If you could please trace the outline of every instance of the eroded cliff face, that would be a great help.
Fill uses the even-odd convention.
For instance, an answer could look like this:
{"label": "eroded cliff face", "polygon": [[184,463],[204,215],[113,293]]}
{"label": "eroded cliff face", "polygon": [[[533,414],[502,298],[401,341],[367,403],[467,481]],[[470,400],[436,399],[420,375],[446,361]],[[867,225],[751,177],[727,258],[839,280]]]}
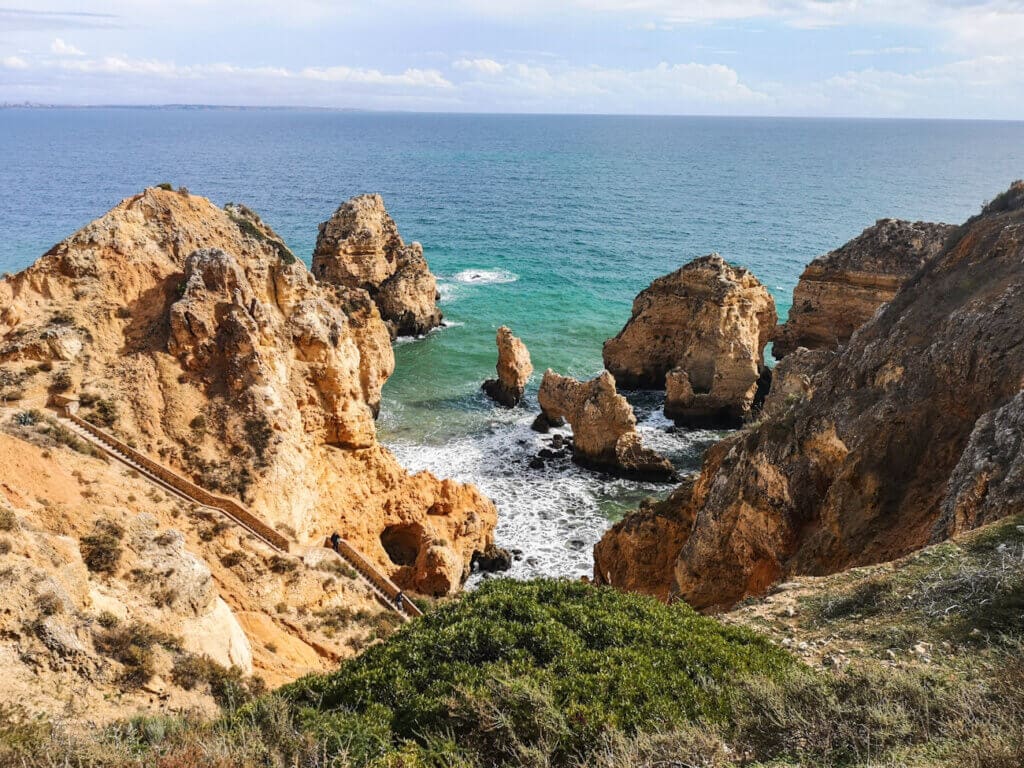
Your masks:
{"label": "eroded cliff face", "polygon": [[[802,352],[784,373],[785,391],[768,401],[764,421],[721,442],[710,450],[691,493],[676,500],[671,517],[694,522],[673,560],[672,592],[698,608],[724,609],[747,595],[762,593],[773,583],[796,574],[819,575],[894,558],[1020,507],[1020,393],[1024,384],[1024,347],[1020,328],[1024,312],[1024,183],[1017,183],[954,234],[945,250],[933,259],[838,352]],[[628,567],[604,565],[613,582],[629,585]],[[631,542],[633,549],[655,545]],[[647,559],[662,561],[661,552]]]}
{"label": "eroded cliff face", "polygon": [[739,426],[750,414],[760,393],[767,389],[763,352],[777,322],[774,299],[750,271],[729,265],[717,253],[694,260],[671,274],[658,278],[635,299],[631,318],[616,337],[605,342],[603,353],[605,365],[620,387],[667,389],[665,414],[685,426]]}
{"label": "eroded cliff face", "polygon": [[437,307],[438,293],[435,279],[424,258],[422,246],[417,242],[407,244],[402,240],[396,224],[387,211],[380,195],[368,194],[355,197],[342,204],[328,221],[321,223],[312,261],[312,271],[320,281],[364,290],[373,298],[392,336],[422,335],[441,324],[442,314]]}
{"label": "eroded cliff face", "polygon": [[498,348],[497,379],[487,379],[482,386],[487,395],[501,405],[510,408],[520,403],[524,394],[526,385],[533,372],[533,368],[528,349],[521,339],[515,337],[507,326],[500,326],[497,332],[496,343]]}
{"label": "eroded cliff face", "polygon": [[773,356],[779,360],[798,347],[815,348],[835,348],[846,343],[855,330],[870,319],[878,308],[892,299],[905,281],[942,250],[943,244],[956,227],[951,225],[888,219],[882,219],[845,245],[812,261],[803,272],[794,291],[793,302],[787,322],[778,328],[773,345]]}
{"label": "eroded cliff face", "polygon": [[538,394],[543,416],[547,423],[556,424],[567,421],[573,429],[573,458],[578,464],[624,476],[662,481],[674,479],[675,473],[671,463],[655,451],[644,447],[636,430],[636,418],[628,401],[616,391],[615,381],[607,371],[587,382],[580,382],[570,377],[564,377],[549,369],[545,372]]}
{"label": "eroded cliff face", "polygon": [[[301,542],[319,542],[336,529],[407,588],[441,595],[456,590],[469,571],[471,558],[493,544],[494,506],[472,487],[439,480],[425,472],[411,477],[375,439],[374,421],[382,386],[395,365],[388,330],[375,303],[363,289],[317,280],[254,213],[238,205],[221,210],[199,196],[148,188],[61,243],[23,273],[0,281],[0,364],[28,401],[63,390],[83,397],[83,414],[212,491],[235,495],[259,515]],[[400,557],[389,545],[394,530],[409,531]]]}

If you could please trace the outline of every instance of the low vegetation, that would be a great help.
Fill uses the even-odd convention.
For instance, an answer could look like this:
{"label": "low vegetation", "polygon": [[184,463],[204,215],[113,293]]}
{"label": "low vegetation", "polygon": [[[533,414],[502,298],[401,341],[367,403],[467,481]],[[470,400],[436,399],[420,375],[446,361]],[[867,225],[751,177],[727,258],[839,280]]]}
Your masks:
{"label": "low vegetation", "polygon": [[[566,581],[490,581],[461,599],[443,603],[330,674],[307,677],[271,694],[218,695],[225,713],[214,721],[183,718],[139,718],[85,734],[73,733],[10,709],[0,712],[0,762],[13,753],[27,766],[57,765],[251,767],[489,768],[493,766],[566,766],[570,768],[780,766],[951,766],[955,768],[1016,768],[1024,763],[1024,641],[1020,605],[1024,529],[1017,518],[982,530],[962,542],[938,545],[899,564],[834,576],[794,596],[795,612],[780,615],[774,598],[760,606],[777,612],[750,614],[756,604],[731,615],[729,624],[644,598]],[[861,651],[845,664],[802,663],[775,641],[780,632],[852,646],[859,638]],[[182,686],[232,689],[238,675],[200,657],[180,656],[171,677]],[[894,660],[886,654],[894,632],[938,647],[931,659]],[[317,613],[317,620],[344,626],[352,617],[344,611]],[[733,624],[740,621],[765,628],[761,633]]]}
{"label": "low vegetation", "polygon": [[125,532],[119,525],[111,521],[98,521],[94,527],[93,532],[81,538],[79,546],[83,561],[88,569],[96,573],[113,574],[117,571],[123,552],[120,542]]}

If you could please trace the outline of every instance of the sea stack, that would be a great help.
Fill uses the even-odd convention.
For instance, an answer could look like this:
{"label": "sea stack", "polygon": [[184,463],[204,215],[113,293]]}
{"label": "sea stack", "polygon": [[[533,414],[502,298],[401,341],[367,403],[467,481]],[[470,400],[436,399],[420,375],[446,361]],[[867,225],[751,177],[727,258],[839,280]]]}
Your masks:
{"label": "sea stack", "polygon": [[312,261],[312,272],[321,281],[367,291],[376,303],[392,337],[423,335],[441,324],[442,314],[437,306],[438,294],[435,277],[430,271],[419,242],[406,244],[401,237],[396,224],[386,210],[382,197],[377,194],[364,194],[350,199],[341,205],[328,221],[321,223]]}
{"label": "sea stack", "polygon": [[930,259],[937,255],[955,227],[950,225],[889,219],[882,219],[845,245],[812,261],[804,270],[794,291],[793,302],[787,322],[778,328],[773,345],[773,356],[780,360],[798,347],[834,349],[847,343],[855,330],[869,320],[879,307],[891,300],[902,285]]}
{"label": "sea stack", "polygon": [[498,349],[497,379],[487,379],[481,387],[489,397],[505,407],[513,407],[521,401],[528,381],[533,372],[533,368],[528,349],[521,339],[515,337],[507,326],[501,326],[497,332],[496,341]]}
{"label": "sea stack", "polygon": [[680,425],[738,427],[750,414],[758,398],[763,396],[769,376],[762,353],[776,325],[777,316],[773,297],[749,270],[728,264],[716,253],[696,259],[671,274],[658,278],[635,298],[631,318],[616,337],[605,342],[603,353],[606,368],[623,388],[667,389],[665,413]]}
{"label": "sea stack", "polygon": [[544,374],[538,397],[546,422],[557,424],[563,419],[569,423],[573,431],[573,458],[576,463],[625,477],[658,481],[672,481],[676,475],[671,463],[655,451],[643,447],[636,429],[636,418],[628,401],[616,391],[615,381],[607,371],[587,382],[580,382],[572,378],[562,376],[549,369]]}

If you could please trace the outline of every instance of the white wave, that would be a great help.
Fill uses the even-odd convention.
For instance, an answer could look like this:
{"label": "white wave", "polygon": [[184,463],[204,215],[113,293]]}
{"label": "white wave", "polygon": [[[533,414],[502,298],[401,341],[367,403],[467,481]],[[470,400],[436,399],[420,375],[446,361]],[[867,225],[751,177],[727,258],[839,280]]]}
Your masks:
{"label": "white wave", "polygon": [[439,294],[439,303],[444,304],[452,302],[459,296],[461,292],[458,286],[447,282],[439,281],[437,285],[437,289]]}
{"label": "white wave", "polygon": [[[499,513],[495,542],[506,548],[522,550],[522,559],[515,561],[508,575],[518,579],[539,576],[577,577],[593,573],[593,547],[611,523],[601,506],[617,499],[630,505],[646,494],[667,493],[672,486],[632,482],[597,474],[573,465],[568,459],[551,462],[543,469],[530,469],[527,465],[540,449],[548,446],[550,438],[533,432],[529,427],[533,416],[500,409],[490,421],[487,434],[460,437],[438,446],[389,441],[388,446],[404,466],[412,471],[428,470],[437,476],[472,483],[496,503]],[[667,422],[652,416],[642,428],[645,442],[671,445],[677,455],[685,451],[701,433],[667,433],[661,427]]]}
{"label": "white wave", "polygon": [[427,334],[416,336],[402,336],[395,338],[392,345],[401,345],[421,340],[432,334],[440,332],[445,329],[460,327],[466,324],[461,321],[454,321],[443,319],[440,325],[429,330]]}
{"label": "white wave", "polygon": [[507,270],[498,268],[500,269],[469,269],[463,270],[453,275],[451,279],[457,283],[468,284],[502,284],[515,282],[519,279],[517,275]]}

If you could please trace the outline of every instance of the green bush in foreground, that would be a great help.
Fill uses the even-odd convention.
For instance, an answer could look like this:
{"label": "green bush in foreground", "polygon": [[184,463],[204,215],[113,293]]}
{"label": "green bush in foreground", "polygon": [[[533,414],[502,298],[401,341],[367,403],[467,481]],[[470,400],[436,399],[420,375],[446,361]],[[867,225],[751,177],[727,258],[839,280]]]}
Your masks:
{"label": "green bush in foreground", "polygon": [[524,583],[494,579],[461,600],[445,604],[332,674],[309,676],[283,689],[283,696],[299,709],[344,712],[386,719],[395,740],[421,741],[432,735],[452,735],[458,743],[497,762],[522,760],[533,749],[564,757],[588,753],[608,731],[664,730],[687,721],[724,722],[731,712],[726,683],[743,677],[780,674],[794,665],[790,657],[756,634],[700,615],[684,605],[666,606],[652,599],[568,581],[541,580]]}

